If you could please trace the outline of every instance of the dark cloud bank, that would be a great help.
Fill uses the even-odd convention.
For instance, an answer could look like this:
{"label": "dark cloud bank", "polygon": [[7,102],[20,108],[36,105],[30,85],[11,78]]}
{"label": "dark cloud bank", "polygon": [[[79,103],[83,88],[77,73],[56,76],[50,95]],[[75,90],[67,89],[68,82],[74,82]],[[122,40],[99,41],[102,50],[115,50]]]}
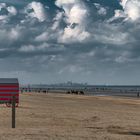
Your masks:
{"label": "dark cloud bank", "polygon": [[81,82],[85,82],[93,84],[140,84],[140,45],[140,4],[139,0],[125,0],[121,1],[111,0],[58,0],[54,1],[50,0],[31,1],[23,0],[22,1],[16,0],[0,0],[0,66],[1,64],[0,73],[0,77],[19,77],[21,83],[54,83],[68,81]]}

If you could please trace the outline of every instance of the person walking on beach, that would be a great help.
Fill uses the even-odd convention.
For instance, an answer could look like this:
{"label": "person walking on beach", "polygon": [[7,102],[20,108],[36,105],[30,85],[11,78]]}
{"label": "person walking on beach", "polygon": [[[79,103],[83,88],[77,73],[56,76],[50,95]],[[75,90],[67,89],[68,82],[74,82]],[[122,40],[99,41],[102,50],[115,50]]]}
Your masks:
{"label": "person walking on beach", "polygon": [[140,95],[138,91],[137,95],[138,99]]}

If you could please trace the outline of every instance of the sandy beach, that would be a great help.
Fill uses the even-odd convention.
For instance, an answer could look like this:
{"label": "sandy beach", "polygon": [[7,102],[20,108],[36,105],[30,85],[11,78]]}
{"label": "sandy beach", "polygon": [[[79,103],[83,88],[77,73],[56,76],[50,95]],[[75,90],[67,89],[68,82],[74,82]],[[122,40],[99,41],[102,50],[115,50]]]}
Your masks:
{"label": "sandy beach", "polygon": [[20,96],[20,104],[16,111],[16,129],[11,129],[11,108],[8,108],[4,105],[0,105],[0,140],[62,140],[140,140],[140,99],[113,97],[103,97],[73,95],[53,94],[49,94],[25,93]]}

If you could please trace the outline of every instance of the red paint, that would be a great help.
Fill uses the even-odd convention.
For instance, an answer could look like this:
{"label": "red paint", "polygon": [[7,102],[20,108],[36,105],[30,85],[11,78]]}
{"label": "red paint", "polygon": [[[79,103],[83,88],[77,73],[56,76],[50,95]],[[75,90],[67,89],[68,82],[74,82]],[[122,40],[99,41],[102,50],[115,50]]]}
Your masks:
{"label": "red paint", "polygon": [[1,87],[4,88],[19,88],[19,86],[17,85],[0,85],[0,89]]}
{"label": "red paint", "polygon": [[[13,99],[9,98],[0,98],[0,101],[11,101]],[[17,97],[16,100],[17,101],[18,101]]]}
{"label": "red paint", "polygon": [[3,96],[14,96],[12,95],[16,96],[20,96],[19,95],[18,93],[14,94],[9,94],[11,93],[5,94],[7,93],[3,93],[1,94],[0,92],[0,97]]}
{"label": "red paint", "polygon": [[19,90],[11,89],[7,90],[9,89],[0,89],[0,92],[19,92]]}
{"label": "red paint", "polygon": [[14,85],[6,84],[0,84],[0,101],[6,102],[7,101],[11,101],[12,99],[13,94],[15,97],[16,95],[16,103],[19,103],[19,85],[18,84]]}

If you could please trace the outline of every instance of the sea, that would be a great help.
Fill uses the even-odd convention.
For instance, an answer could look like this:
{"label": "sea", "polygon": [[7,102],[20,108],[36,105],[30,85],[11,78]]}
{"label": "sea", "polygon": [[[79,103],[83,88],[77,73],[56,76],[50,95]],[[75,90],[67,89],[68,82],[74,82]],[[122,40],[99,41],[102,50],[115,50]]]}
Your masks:
{"label": "sea", "polygon": [[50,93],[64,93],[64,94],[71,90],[78,91],[83,91],[85,95],[93,96],[115,96],[132,97],[139,97],[140,95],[140,85],[30,85],[26,86],[22,86],[19,88],[23,89],[32,90],[46,91],[45,90]]}

